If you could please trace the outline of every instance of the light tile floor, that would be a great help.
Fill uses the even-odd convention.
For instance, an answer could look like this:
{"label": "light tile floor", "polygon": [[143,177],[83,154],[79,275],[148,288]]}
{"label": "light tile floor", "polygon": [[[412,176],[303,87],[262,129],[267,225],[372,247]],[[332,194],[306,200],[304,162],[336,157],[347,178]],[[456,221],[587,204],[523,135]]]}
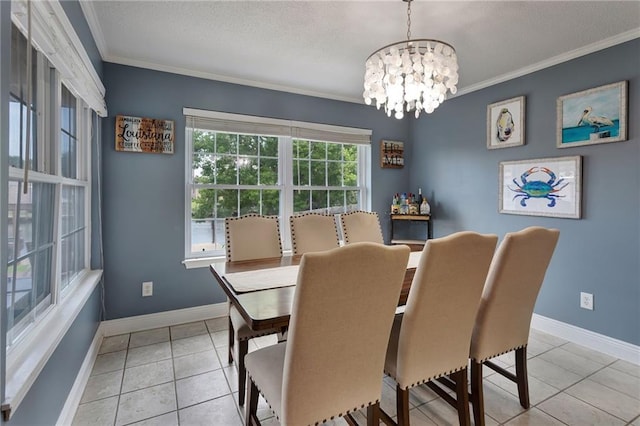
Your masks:
{"label": "light tile floor", "polygon": [[[203,425],[239,426],[243,424],[244,408],[237,405],[237,372],[235,366],[227,364],[227,318],[219,318],[210,320],[110,337],[104,339],[74,419],[73,426],[128,425],[148,426]],[[485,405],[487,425],[625,425],[640,426],[640,367],[532,329],[528,351],[528,361],[531,408],[525,411],[519,404],[515,385],[485,367]],[[458,424],[456,411],[425,386],[412,389],[410,396],[412,426]],[[384,378],[382,408],[395,417],[395,393],[393,380]],[[265,426],[274,426],[279,424],[262,398],[259,407],[259,415]],[[275,336],[267,336],[250,341],[250,351],[275,342]],[[496,358],[498,364],[513,371],[514,359],[512,353]],[[355,413],[359,424],[367,424],[363,413]],[[334,424],[347,424],[341,419]]]}

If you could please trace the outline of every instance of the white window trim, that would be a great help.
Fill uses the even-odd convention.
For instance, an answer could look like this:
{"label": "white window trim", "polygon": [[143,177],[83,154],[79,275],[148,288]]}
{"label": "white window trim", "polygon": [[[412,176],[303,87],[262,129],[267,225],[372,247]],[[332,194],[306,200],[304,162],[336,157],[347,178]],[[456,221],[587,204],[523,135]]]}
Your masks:
{"label": "white window trim", "polygon": [[[184,107],[182,115],[206,118],[272,126],[290,127],[296,133],[299,129],[322,133],[350,134],[356,137],[366,137],[370,139],[372,131],[368,129],[338,126],[316,123],[287,120],[195,109]],[[224,259],[225,255],[218,255],[203,257],[195,257],[191,254],[191,233],[186,231],[191,225],[190,209],[191,201],[192,174],[191,165],[193,153],[192,135],[188,122],[185,128],[186,147],[185,152],[185,259],[181,262],[186,269],[190,269],[207,267],[215,260]],[[358,167],[361,172],[357,186],[366,190],[360,192],[360,205],[370,211],[371,189],[367,183],[371,182],[371,144],[369,143],[356,143],[359,147],[359,162]],[[293,187],[291,177],[293,167],[290,149],[285,149],[285,139],[292,139],[296,136],[290,134],[279,136],[279,152],[283,152],[284,166],[279,166],[279,180],[281,184],[273,187],[282,191],[283,196],[287,198]],[[286,208],[292,204],[292,200],[285,200],[280,207],[280,227],[285,244],[290,241],[289,230],[284,218],[288,217],[293,213]],[[291,248],[285,245],[283,252],[288,253]],[[304,139],[304,134],[299,138]]]}
{"label": "white window trim", "polygon": [[[51,288],[51,305],[43,309],[43,313],[21,333],[20,337],[6,350],[5,393],[1,407],[4,419],[9,419],[21,403],[96,288],[102,277],[102,270],[90,270],[91,198],[91,127],[91,113],[86,106],[87,105],[103,118],[107,113],[104,97],[105,89],[71,23],[57,0],[44,2],[31,1],[32,21],[32,43],[47,59],[56,72],[52,82],[49,78],[50,67],[46,67],[39,54],[38,83],[46,82],[35,95],[39,96],[37,104],[42,106],[51,105],[51,83],[60,91],[59,82],[63,82],[76,98],[78,150],[78,166],[76,179],[60,177],[59,149],[53,147],[59,147],[59,102],[38,120],[38,135],[39,164],[31,166],[46,172],[29,171],[30,181],[56,184],[55,214],[60,218],[60,187],[65,184],[85,187],[85,268],[69,285],[62,296],[58,295],[59,243],[55,251],[56,270],[52,271],[55,282]],[[23,0],[12,0],[12,22],[26,34],[27,2]],[[9,166],[8,174],[9,178],[22,180],[24,171]],[[53,227],[57,242],[59,222]]]}
{"label": "white window trim", "polygon": [[[107,117],[107,109],[105,99],[105,88],[80,40],[60,3],[56,0],[47,1],[30,1],[32,14],[32,40],[37,49],[44,53],[57,70],[61,73],[62,79],[67,82],[70,89],[77,97],[81,98],[101,117]],[[12,20],[26,35],[27,21],[27,0],[12,0],[11,8],[12,12]]]}
{"label": "white window trim", "polygon": [[58,304],[51,306],[46,314],[39,318],[22,340],[19,345],[13,345],[7,352],[5,384],[5,399],[2,405],[2,411],[10,416],[14,413],[41,372],[82,309],[98,284],[102,276],[102,270],[86,270],[84,274],[77,278],[74,290]]}

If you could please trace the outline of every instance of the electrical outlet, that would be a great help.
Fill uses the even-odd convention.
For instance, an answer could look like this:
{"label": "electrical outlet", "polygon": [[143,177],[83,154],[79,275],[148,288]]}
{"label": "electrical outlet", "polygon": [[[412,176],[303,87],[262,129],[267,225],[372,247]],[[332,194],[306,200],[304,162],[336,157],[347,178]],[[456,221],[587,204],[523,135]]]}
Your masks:
{"label": "electrical outlet", "polygon": [[589,293],[581,292],[580,295],[580,307],[584,309],[592,310],[594,309],[593,304],[593,295]]}
{"label": "electrical outlet", "polygon": [[143,282],[142,285],[142,296],[145,297],[152,296],[153,294],[153,282],[151,281],[147,281],[149,282]]}

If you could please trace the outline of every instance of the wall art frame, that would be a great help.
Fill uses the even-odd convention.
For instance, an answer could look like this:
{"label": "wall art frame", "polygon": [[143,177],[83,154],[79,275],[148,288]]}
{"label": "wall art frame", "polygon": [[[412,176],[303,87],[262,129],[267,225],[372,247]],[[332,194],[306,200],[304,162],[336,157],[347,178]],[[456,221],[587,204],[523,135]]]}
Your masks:
{"label": "wall art frame", "polygon": [[394,168],[398,169],[404,167],[404,143],[399,141],[391,140],[380,140],[380,164],[381,168]]}
{"label": "wall art frame", "polygon": [[115,150],[123,152],[147,153],[174,154],[175,129],[175,123],[171,120],[158,119],[120,115],[116,115],[115,130]]}
{"label": "wall art frame", "polygon": [[489,104],[487,107],[487,149],[496,149],[525,145],[525,95]]}
{"label": "wall art frame", "polygon": [[508,161],[502,161],[499,165],[499,212],[509,214],[581,219],[582,167],[582,156],[569,156],[562,157]]}
{"label": "wall art frame", "polygon": [[563,148],[623,141],[627,140],[627,94],[628,84],[626,80],[562,96],[557,99],[557,148]]}

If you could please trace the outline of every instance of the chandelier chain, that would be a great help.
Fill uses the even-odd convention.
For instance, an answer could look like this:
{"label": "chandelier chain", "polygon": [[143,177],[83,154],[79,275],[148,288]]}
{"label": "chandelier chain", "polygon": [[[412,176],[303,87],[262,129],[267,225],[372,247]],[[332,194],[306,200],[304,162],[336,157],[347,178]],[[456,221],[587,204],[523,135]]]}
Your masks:
{"label": "chandelier chain", "polygon": [[407,40],[410,40],[411,38],[411,28],[410,30],[411,24],[411,1],[413,0],[408,0],[407,2],[408,6],[407,11],[407,28],[408,26],[407,33]]}

